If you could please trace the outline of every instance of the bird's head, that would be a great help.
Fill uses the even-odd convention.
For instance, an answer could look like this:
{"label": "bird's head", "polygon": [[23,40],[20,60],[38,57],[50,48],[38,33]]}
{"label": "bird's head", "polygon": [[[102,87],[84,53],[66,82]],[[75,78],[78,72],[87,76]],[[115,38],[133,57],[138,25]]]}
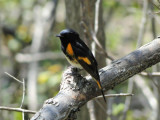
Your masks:
{"label": "bird's head", "polygon": [[79,38],[79,34],[75,31],[72,29],[65,29],[61,31],[60,34],[56,35],[56,37],[58,37],[62,40],[72,40],[78,38]]}

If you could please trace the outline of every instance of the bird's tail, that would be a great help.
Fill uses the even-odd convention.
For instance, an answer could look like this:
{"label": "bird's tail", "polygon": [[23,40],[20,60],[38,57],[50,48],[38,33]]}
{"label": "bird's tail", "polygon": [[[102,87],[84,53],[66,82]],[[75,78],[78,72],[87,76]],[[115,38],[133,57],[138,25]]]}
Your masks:
{"label": "bird's tail", "polygon": [[102,85],[101,85],[100,81],[96,80],[98,86],[101,91],[103,98],[106,104],[106,99],[104,95],[104,93],[102,89]]}

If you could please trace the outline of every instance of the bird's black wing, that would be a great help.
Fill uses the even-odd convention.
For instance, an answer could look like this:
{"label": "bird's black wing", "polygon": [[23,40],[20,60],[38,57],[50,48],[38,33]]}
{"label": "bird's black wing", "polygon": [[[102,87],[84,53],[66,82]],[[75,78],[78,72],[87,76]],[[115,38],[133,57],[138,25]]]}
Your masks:
{"label": "bird's black wing", "polygon": [[83,41],[79,40],[78,39],[78,43],[77,41],[72,47],[73,47],[73,50],[75,54],[76,59],[79,63],[91,76],[97,80],[99,80],[99,76],[97,68],[97,63],[92,53],[88,47]]}
{"label": "bird's black wing", "polygon": [[103,96],[105,103],[106,101],[103,90],[102,91],[102,86],[100,82],[100,79],[97,67],[97,63],[92,53],[85,43],[83,43],[83,41],[78,42],[80,41],[76,42],[72,47],[73,47],[73,50],[75,54],[76,59],[83,68],[93,77],[97,84],[99,88],[100,89]]}

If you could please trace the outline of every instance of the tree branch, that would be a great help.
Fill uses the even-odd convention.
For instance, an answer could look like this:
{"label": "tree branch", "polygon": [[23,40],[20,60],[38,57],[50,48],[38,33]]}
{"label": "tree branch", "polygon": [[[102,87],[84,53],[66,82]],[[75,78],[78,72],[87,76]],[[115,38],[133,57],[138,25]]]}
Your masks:
{"label": "tree branch", "polygon": [[[46,101],[40,111],[36,113],[37,114],[33,116],[31,120],[63,120],[70,117],[72,118],[80,107],[93,98],[96,97],[101,94],[101,93],[98,88],[96,82],[95,83],[89,75],[85,78],[82,77],[82,76],[75,72],[75,70],[71,68],[69,68],[64,72],[59,93],[55,97],[50,99]],[[160,39],[158,38],[147,44],[143,46],[126,56],[120,59],[115,61],[111,64],[99,70],[102,86],[105,90],[106,91],[110,89],[112,89],[116,86],[129,78],[134,75],[159,62],[160,62]]]}
{"label": "tree branch", "polygon": [[28,54],[26,54],[20,53],[16,54],[15,58],[17,62],[21,63],[25,63],[36,62],[49,59],[49,60],[64,59],[65,58],[63,54],[58,52],[53,52],[50,51],[46,52],[41,53],[43,52],[40,53]]}
{"label": "tree branch", "polygon": [[[119,94],[109,94],[104,96],[107,97],[122,97],[123,96],[124,97],[129,96],[133,96],[135,94],[129,93],[121,93]],[[97,97],[96,98],[96,99],[104,97],[102,95]]]}
{"label": "tree branch", "polygon": [[14,108],[2,106],[0,106],[0,110],[6,110],[11,111],[22,112],[26,113],[35,114],[36,112],[37,111],[28,110],[20,108]]}
{"label": "tree branch", "polygon": [[160,77],[160,72],[141,72],[140,75],[145,76],[146,76],[149,77],[147,76],[152,77]]}

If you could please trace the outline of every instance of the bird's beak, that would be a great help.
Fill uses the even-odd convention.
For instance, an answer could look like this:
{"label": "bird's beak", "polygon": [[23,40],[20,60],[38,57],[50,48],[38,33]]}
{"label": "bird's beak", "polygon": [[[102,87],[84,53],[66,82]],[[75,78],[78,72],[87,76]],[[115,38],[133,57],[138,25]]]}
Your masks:
{"label": "bird's beak", "polygon": [[57,35],[55,36],[57,37],[61,37],[61,35],[59,34]]}

